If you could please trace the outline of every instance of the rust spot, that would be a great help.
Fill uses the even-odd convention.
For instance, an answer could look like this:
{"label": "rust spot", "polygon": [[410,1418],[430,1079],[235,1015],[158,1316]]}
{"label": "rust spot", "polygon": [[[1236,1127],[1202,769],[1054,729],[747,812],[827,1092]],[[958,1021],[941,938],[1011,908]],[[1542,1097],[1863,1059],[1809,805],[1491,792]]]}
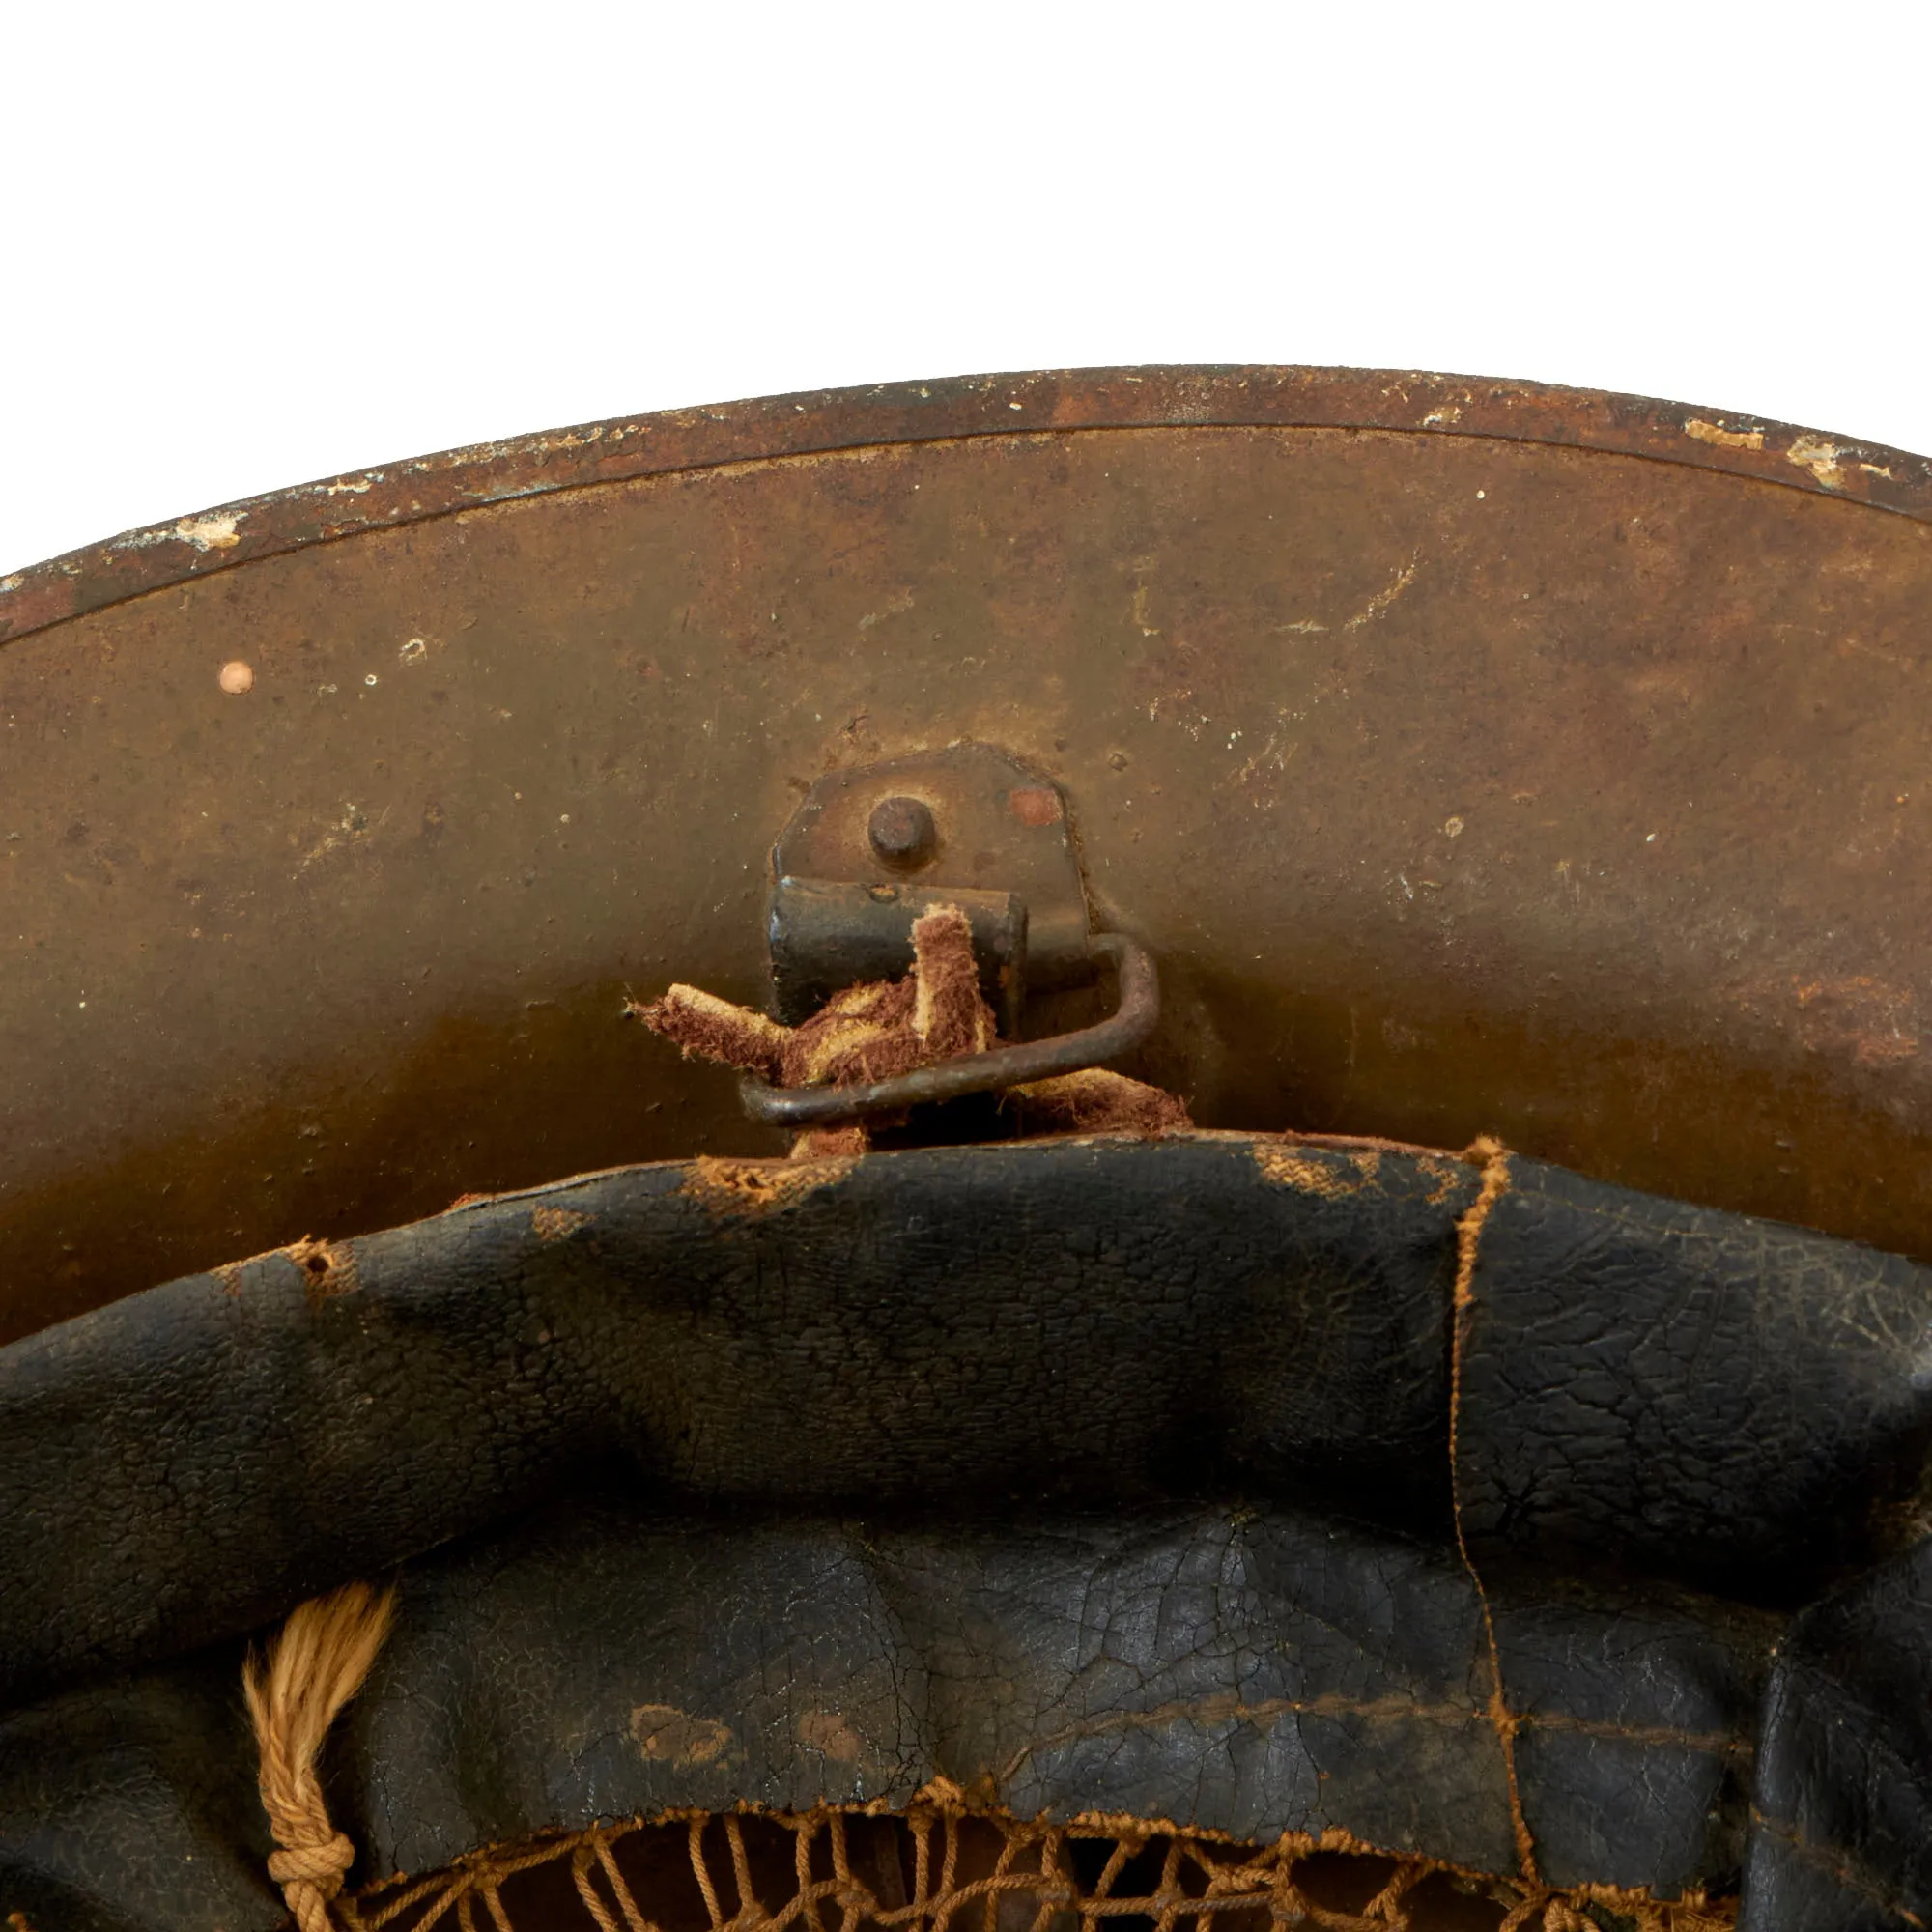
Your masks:
{"label": "rust spot", "polygon": [[632,1711],[630,1729],[642,1756],[648,1761],[668,1763],[684,1769],[715,1765],[725,1758],[736,1743],[733,1731],[720,1720],[694,1716],[676,1707],[663,1704],[643,1704]]}
{"label": "rust spot", "polygon": [[533,1229],[539,1239],[547,1244],[566,1239],[579,1229],[589,1224],[592,1218],[588,1213],[580,1210],[541,1206],[532,1209],[531,1220]]}
{"label": "rust spot", "polygon": [[857,1165],[860,1157],[848,1155],[822,1159],[767,1160],[737,1160],[702,1157],[690,1163],[681,1192],[719,1211],[754,1214],[784,1209],[815,1191],[842,1180]]}
{"label": "rust spot", "polygon": [[1861,1066],[1883,1067],[1913,1059],[1919,1052],[1920,1038],[1917,1029],[1915,995],[1911,989],[1891,986],[1871,976],[1857,975],[1792,983],[1796,1003],[1803,1016],[1802,1029],[1805,1044],[1814,1049],[1849,1049],[1853,1063]]}
{"label": "rust spot", "polygon": [[1062,816],[1062,804],[1058,792],[1049,787],[1024,787],[1015,789],[1009,795],[1009,809],[1015,818],[1029,827],[1044,827],[1058,823]]}
{"label": "rust spot", "polygon": [[312,1304],[355,1291],[358,1285],[355,1260],[353,1248],[349,1243],[334,1243],[307,1236],[282,1250],[302,1273],[305,1293]]}
{"label": "rust spot", "polygon": [[836,1712],[813,1711],[803,1715],[797,1724],[797,1740],[805,1747],[820,1751],[828,1757],[843,1761],[856,1761],[862,1754],[862,1741],[845,1719]]}
{"label": "rust spot", "polygon": [[1254,1157],[1264,1176],[1271,1182],[1326,1198],[1339,1198],[1360,1192],[1374,1181],[1379,1170],[1380,1151],[1373,1149],[1324,1156],[1316,1151],[1260,1143],[1253,1148]]}

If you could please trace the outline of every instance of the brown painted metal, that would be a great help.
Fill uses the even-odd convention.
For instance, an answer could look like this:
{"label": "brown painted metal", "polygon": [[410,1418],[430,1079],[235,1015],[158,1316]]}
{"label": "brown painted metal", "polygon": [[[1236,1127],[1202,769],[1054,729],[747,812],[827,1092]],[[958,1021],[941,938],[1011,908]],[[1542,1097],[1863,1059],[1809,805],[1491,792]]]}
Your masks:
{"label": "brown painted metal", "polygon": [[1098,923],[1141,938],[1160,963],[1166,1015],[1138,1070],[1185,1092],[1204,1124],[1316,1127],[1458,1145],[1482,1130],[1596,1175],[1932,1254],[1925,1013],[1932,1009],[1932,470],[1923,460],[1690,410],[1514,385],[1330,372],[1153,372],[1011,379],[735,407],[434,459],[213,513],[21,574],[0,595],[0,1332],[15,1333],[172,1274],[308,1235],[336,1236],[426,1213],[457,1195],[633,1158],[778,1147],[743,1120],[732,1084],[616,1021],[622,997],[681,978],[753,1004],[762,995],[766,848],[823,772],[974,738],[1007,745],[1065,787]]}
{"label": "brown painted metal", "polygon": [[1818,492],[1923,519],[1932,518],[1932,459],[1778,423],[1627,395],[1435,373],[1239,366],[1031,372],[774,397],[594,423],[430,455],[286,489],[132,532],[0,579],[0,641],[142,593],[307,546],[491,504],[650,475],[904,442],[1053,430],[1212,426],[1421,431],[1650,456]]}

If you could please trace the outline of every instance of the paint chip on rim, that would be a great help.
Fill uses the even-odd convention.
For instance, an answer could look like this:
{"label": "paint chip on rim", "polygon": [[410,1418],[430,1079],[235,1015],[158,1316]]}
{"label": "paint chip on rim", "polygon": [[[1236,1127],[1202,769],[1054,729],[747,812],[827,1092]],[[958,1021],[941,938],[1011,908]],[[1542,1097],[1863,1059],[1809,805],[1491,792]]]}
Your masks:
{"label": "paint chip on rim", "polygon": [[1727,430],[1716,423],[1691,417],[1683,423],[1684,433],[1695,440],[1717,447],[1760,451],[1764,448],[1764,432],[1760,429],[1746,431]]}
{"label": "paint chip on rim", "polygon": [[179,520],[173,532],[178,539],[191,544],[202,552],[234,548],[241,541],[236,526],[247,514],[244,510],[193,518],[188,517]]}

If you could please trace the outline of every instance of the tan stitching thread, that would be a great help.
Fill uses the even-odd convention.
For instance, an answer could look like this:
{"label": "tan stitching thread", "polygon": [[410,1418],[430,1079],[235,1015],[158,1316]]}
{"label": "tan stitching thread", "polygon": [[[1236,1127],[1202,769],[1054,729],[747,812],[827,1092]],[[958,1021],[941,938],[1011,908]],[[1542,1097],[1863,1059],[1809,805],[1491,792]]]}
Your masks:
{"label": "tan stitching thread", "polygon": [[[1185,1722],[1212,1725],[1231,1722],[1263,1727],[1283,1717],[1355,1718],[1377,1722],[1407,1722],[1453,1728],[1494,1721],[1493,1701],[1482,1707],[1453,1703],[1425,1703],[1398,1694],[1367,1700],[1329,1693],[1309,1699],[1275,1698],[1245,1701],[1236,1694],[1223,1693],[1186,1701],[1175,1701],[1144,1709],[1106,1713],[1023,1744],[998,1771],[998,1783],[1009,1788],[1031,1759],[1073,1743]],[[1511,1713],[1512,1735],[1536,1730],[1702,1752],[1747,1764],[1755,1754],[1751,1741],[1720,1732],[1698,1732],[1667,1726],[1631,1726],[1561,1713]]]}
{"label": "tan stitching thread", "polygon": [[1509,1187],[1509,1153],[1501,1143],[1484,1135],[1463,1153],[1463,1160],[1482,1166],[1482,1182],[1475,1200],[1457,1224],[1458,1262],[1452,1302],[1452,1345],[1449,1429],[1449,1456],[1452,1508],[1458,1551],[1478,1596],[1491,1664],[1492,1688],[1489,1709],[1501,1747],[1521,1878],[1531,1885],[1539,1884],[1533,1840],[1522,1807],[1515,1759],[1515,1743],[1520,1721],[1507,1703],[1492,1608],[1479,1573],[1468,1551],[1462,1520],[1459,1453],[1463,1372],[1469,1322],[1475,1302],[1474,1280],[1481,1238],[1490,1214]]}
{"label": "tan stitching thread", "polygon": [[266,1660],[251,1654],[243,1667],[243,1690],[260,1757],[259,1789],[278,1849],[268,1860],[269,1874],[279,1887],[300,1932],[332,1932],[329,1909],[355,1858],[355,1847],[330,1825],[316,1771],[316,1756],[336,1715],[360,1687],[386,1634],[393,1609],[393,1593],[356,1582],[296,1607],[272,1642]]}

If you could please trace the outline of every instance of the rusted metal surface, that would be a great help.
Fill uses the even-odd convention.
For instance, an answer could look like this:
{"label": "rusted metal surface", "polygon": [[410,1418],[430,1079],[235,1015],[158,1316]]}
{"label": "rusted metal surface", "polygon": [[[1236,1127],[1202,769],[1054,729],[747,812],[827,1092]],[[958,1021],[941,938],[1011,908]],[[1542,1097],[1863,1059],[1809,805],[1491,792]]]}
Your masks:
{"label": "rusted metal surface", "polygon": [[757,1004],[769,842],[821,775],[969,738],[1004,744],[1065,784],[1098,923],[1140,939],[1161,967],[1164,1021],[1133,1069],[1187,1094],[1204,1125],[1299,1126],[1461,1145],[1482,1130],[1591,1174],[1932,1255],[1925,933],[1932,928],[1932,487],[1924,462],[1688,411],[1496,384],[1311,372],[1147,372],[770,404],[405,467],[333,496],[295,491],[192,537],[120,545],[27,573],[0,597],[14,638],[0,653],[0,1331],[10,1334],[235,1254],[408,1220],[456,1197],[629,1159],[781,1147],[743,1120],[729,1083],[616,1022],[622,1000],[678,978]]}
{"label": "rusted metal surface", "polygon": [[914,441],[1051,430],[1206,426],[1342,427],[1523,440],[1640,455],[1819,492],[1924,519],[1932,518],[1932,459],[1772,421],[1628,395],[1431,373],[1235,366],[1032,372],[775,397],[595,423],[407,460],[230,503],[124,535],[0,579],[0,641],[133,596],[296,549],[490,504],[627,479],[782,457]]}

